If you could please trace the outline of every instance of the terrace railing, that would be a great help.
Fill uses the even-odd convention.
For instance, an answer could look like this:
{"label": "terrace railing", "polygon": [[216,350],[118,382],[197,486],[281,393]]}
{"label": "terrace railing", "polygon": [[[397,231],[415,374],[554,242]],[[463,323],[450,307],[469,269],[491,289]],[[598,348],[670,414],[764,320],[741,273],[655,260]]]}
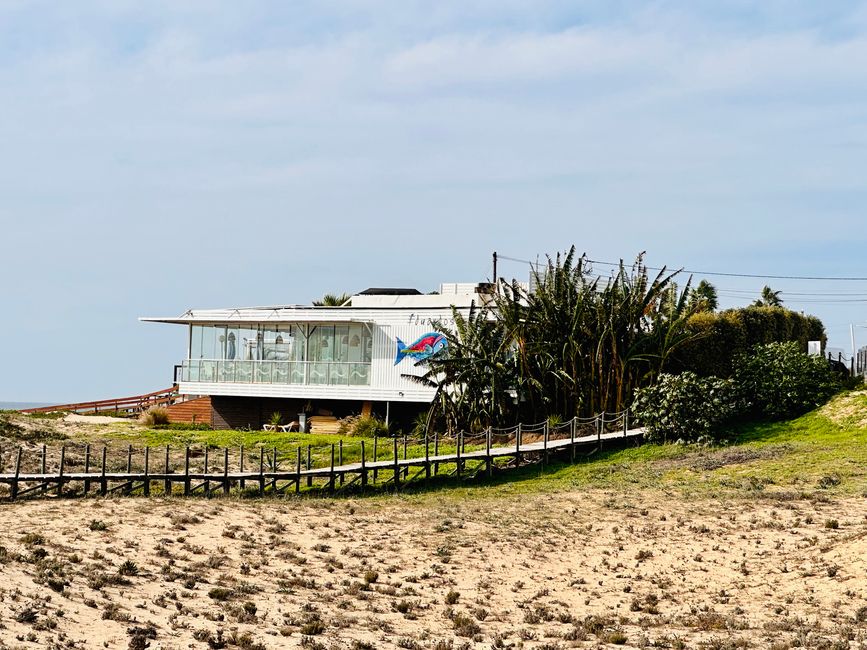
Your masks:
{"label": "terrace railing", "polygon": [[263,384],[323,385],[365,386],[370,384],[370,363],[359,362],[305,361],[269,361],[192,359],[184,361],[180,368],[180,381],[187,382]]}

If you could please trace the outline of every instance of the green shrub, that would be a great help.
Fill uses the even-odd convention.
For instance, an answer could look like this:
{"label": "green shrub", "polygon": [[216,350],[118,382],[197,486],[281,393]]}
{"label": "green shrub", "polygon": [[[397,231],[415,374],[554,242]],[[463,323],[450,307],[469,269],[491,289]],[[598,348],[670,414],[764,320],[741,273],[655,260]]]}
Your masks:
{"label": "green shrub", "polygon": [[355,423],[353,429],[353,435],[365,437],[382,436],[387,436],[391,435],[389,427],[385,422],[374,416],[360,417]]}
{"label": "green shrub", "polygon": [[801,352],[797,343],[771,343],[757,346],[749,353],[740,355],[735,362],[734,377],[744,397],[750,404],[750,411],[754,416],[775,419],[779,419],[797,416],[823,404],[841,388],[839,380],[823,357],[809,356]]}
{"label": "green shrub", "polygon": [[157,407],[152,407],[143,413],[139,419],[139,422],[147,426],[162,425],[166,425],[170,423],[169,414],[167,408]]}
{"label": "green shrub", "polygon": [[686,329],[691,338],[673,354],[665,369],[672,374],[690,370],[701,376],[713,376],[729,378],[733,375],[735,359],[740,355],[748,352],[755,346],[775,342],[795,342],[801,351],[806,352],[808,340],[826,341],[824,325],[817,317],[804,315],[782,307],[750,307],[718,312],[702,312],[694,315],[688,319]]}
{"label": "green shrub", "polygon": [[661,374],[656,384],[639,390],[634,403],[635,415],[646,428],[645,437],[652,442],[664,442],[680,440],[691,442],[718,439],[722,426],[739,415],[743,409],[735,381],[712,377],[704,379],[689,371],[679,375]]}
{"label": "green shrub", "polygon": [[275,427],[280,426],[282,423],[283,418],[282,413],[278,412],[273,412],[269,419],[269,424]]}

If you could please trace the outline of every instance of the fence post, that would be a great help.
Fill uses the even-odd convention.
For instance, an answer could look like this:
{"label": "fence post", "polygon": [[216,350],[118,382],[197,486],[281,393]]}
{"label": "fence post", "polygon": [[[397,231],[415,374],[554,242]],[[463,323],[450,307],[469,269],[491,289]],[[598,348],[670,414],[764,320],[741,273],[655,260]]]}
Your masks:
{"label": "fence post", "polygon": [[264,495],[265,484],[264,473],[264,447],[260,447],[259,472],[259,495],[262,496]]}
{"label": "fence post", "polygon": [[486,434],[486,467],[488,478],[491,478],[493,471],[491,450],[492,444],[492,428],[488,427]]}
{"label": "fence post", "polygon": [[518,423],[516,431],[516,448],[515,463],[516,467],[520,467],[521,457],[520,447],[522,436],[522,423]]}
{"label": "fence post", "polygon": [[13,501],[17,498],[18,493],[19,489],[19,483],[20,469],[22,450],[20,445],[17,450],[17,454],[16,458],[14,478],[10,491],[10,496]]}
{"label": "fence post", "polygon": [[[339,441],[339,446],[338,453],[339,451],[338,461],[338,465],[342,467],[343,465],[343,441],[341,438]],[[342,471],[339,477],[339,480],[341,487],[344,483],[345,477],[345,473]]]}
{"label": "fence post", "polygon": [[225,495],[228,495],[230,491],[230,486],[228,476],[228,471],[229,455],[228,448],[224,446],[224,461],[223,476],[224,474],[223,483],[223,491]]}
{"label": "fence post", "polygon": [[128,447],[127,460],[126,472],[128,481],[128,486],[124,489],[124,493],[128,495],[132,493],[132,485],[133,483],[131,478],[132,468],[132,455],[133,449],[131,443]]}
{"label": "fence post", "polygon": [[[378,437],[375,432],[374,437],[373,460],[375,464],[378,459]],[[378,472],[377,468],[374,466],[373,473],[373,484],[375,485],[377,480]]]}
{"label": "fence post", "polygon": [[189,496],[191,487],[190,482],[190,473],[189,469],[190,461],[190,449],[188,445],[185,448],[184,484],[184,496]]}
{"label": "fence post", "polygon": [[[88,475],[90,471],[90,445],[88,442],[85,449],[85,475]],[[85,478],[84,483],[84,493],[85,497],[88,494],[90,486],[90,480],[87,478]]]}
{"label": "fence post", "polygon": [[429,455],[429,439],[427,429],[424,434],[425,454],[425,483],[427,483],[431,476],[431,469]]}
{"label": "fence post", "polygon": [[597,450],[601,450],[601,443],[602,441],[601,436],[601,432],[602,428],[600,422],[600,416],[597,415],[594,421],[594,424],[596,428],[597,436]]}
{"label": "fence post", "polygon": [[205,494],[207,498],[210,498],[210,481],[208,480],[209,466],[209,450],[207,442],[204,449],[204,471],[205,479],[204,484]]}
{"label": "fence post", "polygon": [[58,497],[62,496],[63,490],[63,482],[65,459],[65,445],[61,445],[60,465],[58,477],[57,494]]}
{"label": "fence post", "polygon": [[365,442],[363,439],[361,442],[361,485],[362,489],[366,487],[367,483],[366,459],[365,446]]}
{"label": "fence post", "polygon": [[548,451],[549,429],[549,424],[546,420],[543,427],[543,467],[548,464],[549,458]]}
{"label": "fence post", "polygon": [[301,477],[301,464],[302,460],[301,455],[301,446],[299,445],[296,451],[296,479],[295,490],[296,494],[300,493]]}
{"label": "fence post", "polygon": [[170,446],[166,444],[165,456],[164,471],[165,475],[164,484],[164,495],[171,495],[172,491],[172,485],[171,481],[168,476],[170,471]]}
{"label": "fence post", "polygon": [[333,492],[335,489],[335,445],[333,442],[331,445],[331,460],[329,476],[329,491]]}
{"label": "fence post", "polygon": [[571,423],[570,432],[570,450],[571,462],[574,463],[575,461],[575,442],[577,422],[577,416],[573,416]]}
{"label": "fence post", "polygon": [[393,438],[393,463],[394,481],[395,489],[399,488],[400,480],[400,473],[398,461],[398,442],[396,434]]}
{"label": "fence post", "polygon": [[150,489],[149,466],[149,446],[145,446],[144,473],[144,481],[143,488],[144,496],[150,496]]}
{"label": "fence post", "polygon": [[239,482],[241,490],[244,490],[246,486],[246,482],[243,477],[244,471],[244,446],[242,443],[240,446],[240,472],[242,476]]}
{"label": "fence post", "polygon": [[41,489],[41,493],[44,495],[46,493],[47,485],[46,478],[45,476],[47,472],[46,453],[46,445],[43,443],[41,451],[41,473],[43,476],[43,481]]}
{"label": "fence post", "polygon": [[628,427],[628,422],[629,418],[628,407],[624,412],[624,437],[627,437]]}
{"label": "fence post", "polygon": [[[307,444],[307,470],[312,470],[312,464],[311,445]],[[308,474],[307,479],[307,488],[312,487],[312,475]]]}
{"label": "fence post", "polygon": [[[407,451],[408,439],[407,434],[404,434],[403,443],[403,459],[406,460],[407,458]],[[404,479],[408,478],[409,472],[409,468],[407,464],[404,468]]]}
{"label": "fence post", "polygon": [[[439,456],[439,438],[438,431],[435,430],[434,435],[434,453],[435,457]],[[439,466],[439,462],[435,460],[434,465],[434,475],[438,475]]]}
{"label": "fence post", "polygon": [[462,467],[462,462],[461,458],[462,452],[463,435],[463,431],[459,431],[457,436],[456,457],[456,475],[459,481],[461,479]]}
{"label": "fence post", "polygon": [[275,492],[277,488],[277,478],[276,474],[278,470],[278,451],[276,446],[274,446],[272,451],[273,455],[273,466],[274,476],[272,480],[272,488]]}
{"label": "fence post", "polygon": [[107,452],[107,448],[104,444],[102,452],[101,469],[100,493],[104,497],[107,493],[106,466]]}

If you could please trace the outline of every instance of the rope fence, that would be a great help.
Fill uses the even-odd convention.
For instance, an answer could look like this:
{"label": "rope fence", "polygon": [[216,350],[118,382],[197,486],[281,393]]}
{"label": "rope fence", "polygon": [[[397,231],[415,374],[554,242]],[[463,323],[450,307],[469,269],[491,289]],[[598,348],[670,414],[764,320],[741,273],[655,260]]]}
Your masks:
{"label": "rope fence", "polygon": [[371,483],[395,487],[423,476],[425,480],[444,473],[458,478],[518,466],[530,462],[549,463],[551,454],[567,454],[574,463],[578,448],[600,449],[604,441],[639,437],[643,429],[629,429],[629,410],[614,413],[602,413],[592,418],[575,417],[565,422],[543,422],[503,428],[491,427],[483,431],[425,435],[375,436],[371,439],[339,439],[324,445],[300,444],[288,450],[260,445],[254,447],[172,446],[139,448],[116,443],[96,446],[88,443],[64,443],[59,450],[49,450],[46,445],[24,448],[0,447],[0,495],[13,500],[26,496],[65,495],[156,493],[164,495],[230,493],[233,489],[261,494],[320,488],[333,491],[353,484],[365,488]]}

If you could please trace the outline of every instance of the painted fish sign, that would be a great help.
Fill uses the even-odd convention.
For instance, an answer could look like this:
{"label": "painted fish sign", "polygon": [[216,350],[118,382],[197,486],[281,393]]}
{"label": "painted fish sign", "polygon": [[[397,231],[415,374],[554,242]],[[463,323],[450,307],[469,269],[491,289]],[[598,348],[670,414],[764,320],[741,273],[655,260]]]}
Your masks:
{"label": "painted fish sign", "polygon": [[423,335],[408,347],[398,336],[397,341],[397,352],[394,365],[398,365],[403,359],[408,357],[413,359],[417,364],[434,356],[437,355],[448,348],[448,342],[446,338],[443,334],[435,332],[430,332]]}

